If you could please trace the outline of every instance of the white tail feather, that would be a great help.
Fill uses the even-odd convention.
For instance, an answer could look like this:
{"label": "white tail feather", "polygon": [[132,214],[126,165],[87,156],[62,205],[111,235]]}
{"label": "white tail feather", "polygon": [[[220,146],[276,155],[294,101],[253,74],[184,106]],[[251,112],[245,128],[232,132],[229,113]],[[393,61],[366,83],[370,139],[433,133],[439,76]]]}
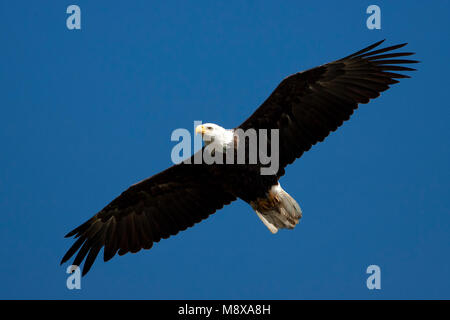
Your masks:
{"label": "white tail feather", "polygon": [[278,232],[278,228],[272,223],[268,221],[268,219],[264,216],[266,215],[261,214],[259,211],[255,210],[258,216],[264,224],[270,231],[270,232],[274,234]]}
{"label": "white tail feather", "polygon": [[269,208],[258,205],[258,202],[252,202],[251,205],[259,217],[266,226],[274,235],[278,230],[283,228],[292,229],[297,225],[302,216],[302,212],[298,204],[288,193],[283,190],[279,184],[272,187],[268,196],[269,201],[272,200],[272,204]]}

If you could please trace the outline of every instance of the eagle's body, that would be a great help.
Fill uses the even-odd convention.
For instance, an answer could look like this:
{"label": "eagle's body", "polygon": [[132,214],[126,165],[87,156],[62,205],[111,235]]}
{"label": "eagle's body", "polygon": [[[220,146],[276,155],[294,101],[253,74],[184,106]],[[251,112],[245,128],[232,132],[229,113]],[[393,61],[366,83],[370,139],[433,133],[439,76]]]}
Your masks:
{"label": "eagle's body", "polygon": [[[252,163],[250,159],[250,140],[246,140],[240,145],[239,140],[245,138],[240,136],[235,129],[231,129],[227,130],[215,124],[207,123],[196,128],[196,132],[201,133],[205,141],[205,146],[215,145],[214,151],[221,155],[221,164],[204,166],[208,171],[211,178],[216,179],[224,186],[229,193],[251,205],[259,217],[272,233],[276,233],[281,228],[286,228],[293,229],[301,217],[301,209],[295,200],[280,187],[278,173],[268,174],[262,174],[261,171],[264,165],[257,156],[255,163]],[[240,148],[244,148],[244,164],[239,163],[239,159],[238,155]],[[226,163],[226,152],[233,149],[232,156],[233,161]],[[261,139],[260,135],[255,132],[257,140]],[[267,142],[266,149],[271,143],[270,138]],[[259,147],[259,143],[256,143],[256,154]],[[269,139],[269,134],[265,136]],[[201,152],[205,152],[202,148]]]}
{"label": "eagle's body", "polygon": [[[225,164],[213,164],[204,166],[211,178],[221,182],[226,188],[231,193],[247,202],[253,201],[256,197],[263,197],[270,187],[277,184],[278,179],[276,174],[268,175],[262,175],[261,170],[262,164],[258,161],[252,165],[249,160],[248,141],[242,146],[246,149],[244,153],[245,157],[245,165],[238,163],[238,150],[240,146],[238,142],[238,137],[235,133],[235,129],[225,129],[215,124],[207,123],[196,128],[196,133],[201,133],[205,142],[205,146],[210,146],[212,140],[216,145],[213,152],[220,153],[221,162]],[[232,157],[233,161],[227,163],[226,154],[230,149],[233,149]],[[204,153],[206,148],[203,148],[199,153]],[[187,162],[189,163],[195,162],[194,160]],[[195,158],[196,154],[191,157]]]}
{"label": "eagle's body", "polygon": [[[151,248],[155,242],[175,234],[206,218],[217,210],[239,198],[249,203],[273,234],[281,228],[294,228],[301,216],[301,210],[296,201],[282,189],[278,179],[285,174],[285,167],[348,120],[360,103],[367,103],[398,81],[394,79],[409,77],[395,72],[415,70],[401,65],[418,61],[401,59],[413,53],[391,51],[402,47],[406,44],[373,50],[381,41],[349,56],[312,69],[294,74],[284,79],[263,104],[245,121],[235,129],[227,130],[214,124],[206,124],[197,128],[208,146],[211,137],[219,144],[219,151],[237,147],[236,130],[279,129],[279,169],[270,174],[261,174],[262,163],[229,164],[225,163],[197,164],[193,161],[180,163],[132,186],[90,219],[69,233],[67,237],[75,236],[76,241],[62,259],[62,264],[78,251],[73,263],[78,266],[85,259],[83,274],[88,272],[100,250],[104,247],[104,260],[108,262],[116,253],[123,254]],[[268,134],[268,145],[274,143]],[[249,142],[243,144],[244,149],[250,147]],[[197,152],[204,152],[206,147]]]}

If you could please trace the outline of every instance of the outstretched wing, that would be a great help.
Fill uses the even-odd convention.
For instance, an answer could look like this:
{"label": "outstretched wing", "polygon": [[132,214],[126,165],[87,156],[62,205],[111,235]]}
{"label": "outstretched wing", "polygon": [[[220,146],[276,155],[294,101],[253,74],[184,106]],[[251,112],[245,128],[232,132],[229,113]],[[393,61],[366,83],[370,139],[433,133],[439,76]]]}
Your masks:
{"label": "outstretched wing", "polygon": [[78,251],[73,264],[79,266],[86,257],[83,269],[83,275],[88,272],[102,247],[104,247],[104,261],[110,260],[116,253],[122,255],[128,252],[137,252],[141,249],[150,249],[154,243],[166,238],[190,227],[206,218],[217,210],[237,199],[232,195],[225,191],[219,181],[211,178],[205,165],[181,163],[173,166],[158,174],[132,186],[86,222],[65,236],[78,238],[62,259],[61,264],[69,259]]}
{"label": "outstretched wing", "polygon": [[410,52],[390,52],[406,45],[406,43],[377,50],[371,50],[382,44],[383,40],[344,58],[306,71],[294,74],[283,80],[264,103],[244,122],[238,128],[245,130],[250,128],[259,129],[279,129],[279,147],[280,165],[279,176],[284,175],[284,167],[292,162],[315,144],[322,141],[332,132],[342,125],[344,121],[348,120],[359,103],[368,103],[370,99],[376,98],[392,84],[398,83],[397,79],[410,77],[394,72],[399,71],[412,71],[416,69],[402,66],[404,64],[415,63],[419,61],[402,59],[402,57],[412,55]]}

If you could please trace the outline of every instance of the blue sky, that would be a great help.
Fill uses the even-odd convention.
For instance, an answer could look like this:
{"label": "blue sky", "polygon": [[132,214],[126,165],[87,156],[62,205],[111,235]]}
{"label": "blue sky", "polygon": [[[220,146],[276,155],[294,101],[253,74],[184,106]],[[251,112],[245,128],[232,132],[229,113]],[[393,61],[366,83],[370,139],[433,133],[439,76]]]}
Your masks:
{"label": "blue sky", "polygon": [[[69,299],[339,299],[450,298],[450,206],[448,76],[449,38],[448,15],[450,4],[446,1],[376,1],[312,1],[229,1],[225,2],[199,1],[73,1],[0,1],[0,83],[2,94],[0,100],[0,213],[0,298]],[[100,258],[82,281],[82,290],[66,289],[66,265],[59,267],[59,261],[72,242],[62,236],[97,212],[130,185],[171,165],[170,152],[175,143],[169,138],[175,128],[192,128],[194,119],[234,127],[255,110],[285,76],[340,58],[385,37],[388,45],[409,41],[407,50],[416,52],[420,70],[359,110],[349,122],[289,167],[281,185],[301,204],[304,215],[296,229],[272,235],[245,202],[235,202],[189,230],[157,244],[150,250],[118,257],[105,264]],[[381,6],[381,30],[367,30],[365,9],[372,3]],[[71,4],[79,5],[82,13],[81,30],[66,29],[66,8]],[[366,268],[373,263],[381,267],[381,290],[366,289]]]}

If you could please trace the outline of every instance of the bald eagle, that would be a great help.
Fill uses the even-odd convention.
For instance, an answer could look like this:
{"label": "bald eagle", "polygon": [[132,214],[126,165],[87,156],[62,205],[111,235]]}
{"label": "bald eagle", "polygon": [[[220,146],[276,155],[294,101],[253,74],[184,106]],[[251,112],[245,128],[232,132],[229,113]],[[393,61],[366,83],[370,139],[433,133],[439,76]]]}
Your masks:
{"label": "bald eagle", "polygon": [[[367,103],[400,79],[410,77],[396,72],[416,70],[402,65],[419,62],[402,58],[414,54],[410,52],[392,52],[406,45],[406,43],[374,50],[384,39],[346,57],[287,77],[278,86],[256,111],[238,127],[228,130],[214,124],[204,124],[197,127],[195,131],[201,134],[205,142],[213,140],[221,146],[236,148],[235,129],[279,129],[279,169],[272,174],[262,175],[260,171],[261,163],[247,164],[199,164],[184,162],[175,165],[130,187],[90,219],[67,234],[66,237],[75,237],[76,241],[62,258],[61,265],[77,253],[72,265],[78,266],[85,260],[82,275],[86,274],[90,269],[100,250],[104,247],[104,261],[110,260],[115,254],[122,255],[128,252],[135,253],[142,249],[150,249],[154,244],[192,226],[239,198],[248,203],[269,230],[274,233],[283,228],[292,229],[297,225],[302,215],[301,206],[279,185],[279,178],[285,174],[285,167],[317,143],[322,141],[345,122],[357,108],[359,103]],[[204,152],[205,146],[197,152]]]}

